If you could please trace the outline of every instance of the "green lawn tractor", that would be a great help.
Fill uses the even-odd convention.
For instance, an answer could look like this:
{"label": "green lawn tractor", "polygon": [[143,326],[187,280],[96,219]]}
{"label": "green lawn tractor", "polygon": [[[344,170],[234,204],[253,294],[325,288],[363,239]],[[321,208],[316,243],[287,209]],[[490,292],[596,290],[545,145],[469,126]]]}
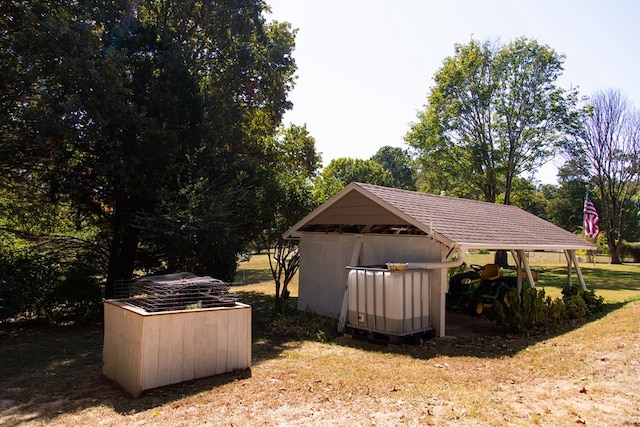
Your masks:
{"label": "green lawn tractor", "polygon": [[508,293],[511,283],[507,284],[501,278],[501,272],[500,267],[496,264],[488,264],[484,266],[474,264],[470,264],[470,270],[452,276],[449,281],[449,289],[446,295],[446,308],[450,309],[455,306],[465,308],[478,317],[499,300],[508,305]]}

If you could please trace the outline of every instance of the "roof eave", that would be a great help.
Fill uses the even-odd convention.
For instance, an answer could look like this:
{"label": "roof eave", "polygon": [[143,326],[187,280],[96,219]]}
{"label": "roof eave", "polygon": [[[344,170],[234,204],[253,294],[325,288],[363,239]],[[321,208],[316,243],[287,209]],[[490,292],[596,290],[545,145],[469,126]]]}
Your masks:
{"label": "roof eave", "polygon": [[594,245],[590,245],[586,241],[584,245],[560,244],[541,245],[519,244],[510,244],[506,243],[502,244],[490,243],[477,243],[461,242],[458,246],[468,249],[506,250],[545,250],[549,251],[580,250],[594,250],[598,248]]}

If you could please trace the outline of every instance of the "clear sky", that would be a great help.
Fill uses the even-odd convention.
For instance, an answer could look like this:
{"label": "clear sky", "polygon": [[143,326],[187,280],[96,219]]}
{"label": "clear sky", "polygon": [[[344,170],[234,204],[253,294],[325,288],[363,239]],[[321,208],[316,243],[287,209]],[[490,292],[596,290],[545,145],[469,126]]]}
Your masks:
{"label": "clear sky", "polygon": [[[392,0],[266,0],[272,10],[271,19],[289,22],[298,30],[294,55],[298,66],[296,86],[289,96],[295,107],[285,115],[284,123],[305,124],[316,141],[316,149],[322,154],[324,166],[338,157],[369,158],[383,146],[406,147],[403,138],[416,118],[417,111],[423,108],[435,74],[445,58],[454,54],[454,43],[468,43],[472,38],[480,41],[497,40],[505,44],[520,36],[536,40],[566,56],[563,75],[558,83],[562,88],[577,87],[581,95],[588,96],[601,89],[620,89],[636,107],[640,109],[640,1],[630,0],[599,1],[589,0]],[[543,182],[554,182],[554,167],[546,167],[538,177]]]}

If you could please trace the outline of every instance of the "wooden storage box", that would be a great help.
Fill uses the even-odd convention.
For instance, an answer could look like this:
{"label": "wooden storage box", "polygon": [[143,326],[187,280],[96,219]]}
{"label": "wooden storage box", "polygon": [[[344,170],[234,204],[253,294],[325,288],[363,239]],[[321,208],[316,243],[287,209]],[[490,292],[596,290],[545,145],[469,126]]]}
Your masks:
{"label": "wooden storage box", "polygon": [[234,307],[223,307],[149,313],[122,300],[108,300],[104,302],[105,319],[104,326],[103,375],[119,384],[134,397],[139,397],[144,390],[185,381],[249,368],[251,364],[251,307],[237,302]]}

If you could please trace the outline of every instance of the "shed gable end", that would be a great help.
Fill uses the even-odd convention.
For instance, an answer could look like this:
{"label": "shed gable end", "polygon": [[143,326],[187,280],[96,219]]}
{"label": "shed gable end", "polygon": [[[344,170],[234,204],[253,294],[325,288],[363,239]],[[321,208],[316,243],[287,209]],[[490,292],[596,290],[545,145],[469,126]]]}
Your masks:
{"label": "shed gable end", "polygon": [[317,216],[308,222],[309,225],[344,224],[362,224],[407,225],[407,222],[358,192],[352,191],[337,201]]}

